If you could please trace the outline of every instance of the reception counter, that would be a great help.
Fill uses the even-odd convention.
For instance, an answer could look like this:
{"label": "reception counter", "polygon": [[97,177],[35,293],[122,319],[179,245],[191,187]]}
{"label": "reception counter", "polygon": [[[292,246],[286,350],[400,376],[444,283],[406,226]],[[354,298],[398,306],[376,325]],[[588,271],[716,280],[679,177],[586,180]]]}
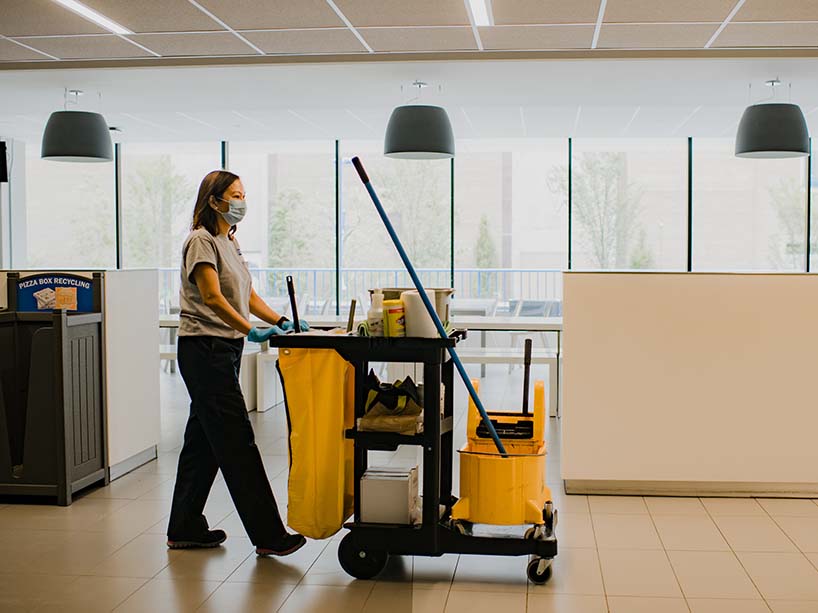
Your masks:
{"label": "reception counter", "polygon": [[593,273],[572,272],[564,274],[563,407],[561,471],[568,493],[818,496],[818,276],[806,274]]}

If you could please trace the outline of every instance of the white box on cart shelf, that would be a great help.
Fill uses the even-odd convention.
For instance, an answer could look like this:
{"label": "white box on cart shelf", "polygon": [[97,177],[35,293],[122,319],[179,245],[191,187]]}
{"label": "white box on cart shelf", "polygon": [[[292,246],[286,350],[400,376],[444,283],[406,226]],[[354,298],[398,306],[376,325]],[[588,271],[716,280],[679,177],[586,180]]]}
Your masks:
{"label": "white box on cart shelf", "polygon": [[365,523],[381,523],[410,525],[418,522],[420,518],[420,504],[418,492],[418,466],[409,468],[387,467],[373,467],[368,469],[361,480],[361,520]]}

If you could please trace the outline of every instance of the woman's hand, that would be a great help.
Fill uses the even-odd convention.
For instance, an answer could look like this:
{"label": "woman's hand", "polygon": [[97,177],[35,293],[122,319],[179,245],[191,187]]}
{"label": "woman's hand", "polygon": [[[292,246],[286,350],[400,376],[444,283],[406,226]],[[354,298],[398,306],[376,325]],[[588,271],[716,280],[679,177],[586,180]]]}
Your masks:
{"label": "woman's hand", "polygon": [[[294,324],[291,320],[286,320],[282,322],[280,327],[286,332],[294,331]],[[300,332],[306,332],[310,330],[309,324],[305,320],[301,319],[299,320],[300,326]]]}
{"label": "woman's hand", "polygon": [[252,342],[261,343],[267,342],[273,335],[284,335],[285,333],[282,329],[277,326],[272,326],[271,328],[261,329],[254,327],[250,329],[247,335],[247,339]]}

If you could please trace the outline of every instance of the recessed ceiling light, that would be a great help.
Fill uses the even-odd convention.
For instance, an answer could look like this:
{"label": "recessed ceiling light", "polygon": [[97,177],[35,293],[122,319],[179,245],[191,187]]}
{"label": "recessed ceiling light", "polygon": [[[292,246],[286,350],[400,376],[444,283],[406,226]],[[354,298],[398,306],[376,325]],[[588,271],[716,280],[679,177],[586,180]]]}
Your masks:
{"label": "recessed ceiling light", "polygon": [[52,0],[55,2],[87,19],[108,30],[116,34],[124,35],[125,34],[133,34],[133,32],[78,1],[76,0]]}
{"label": "recessed ceiling light", "polygon": [[491,0],[468,0],[468,3],[471,10],[473,20],[475,26],[491,26],[492,24],[488,2]]}

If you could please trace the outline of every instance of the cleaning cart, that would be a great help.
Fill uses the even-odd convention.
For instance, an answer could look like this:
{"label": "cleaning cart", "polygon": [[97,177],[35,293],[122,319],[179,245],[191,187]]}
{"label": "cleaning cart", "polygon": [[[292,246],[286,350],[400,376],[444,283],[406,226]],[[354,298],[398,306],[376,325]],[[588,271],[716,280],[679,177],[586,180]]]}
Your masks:
{"label": "cleaning cart", "polygon": [[[454,373],[456,369],[481,420],[481,433],[493,442],[497,466],[528,464],[507,451],[503,438],[484,407],[456,351],[456,343],[465,337],[465,332],[447,333],[389,219],[359,158],[353,157],[352,162],[404,264],[440,338],[359,337],[350,335],[295,335],[272,337],[271,345],[286,348],[333,349],[354,367],[354,413],[356,420],[364,416],[366,409],[366,383],[370,362],[398,362],[423,364],[423,431],[416,434],[360,431],[357,427],[347,429],[344,436],[353,441],[353,521],[345,525],[350,531],[341,541],[338,552],[340,563],[346,572],[359,579],[371,579],[383,570],[390,554],[436,556],[447,553],[468,554],[530,556],[527,573],[532,582],[545,583],[551,575],[551,560],[557,555],[557,542],[553,531],[555,516],[550,500],[543,501],[542,522],[534,516],[532,527],[523,535],[474,534],[463,521],[451,516],[458,499],[452,495]],[[401,445],[421,446],[423,450],[423,488],[422,521],[418,524],[364,523],[361,512],[361,483],[368,466],[369,452],[379,450],[395,451]],[[471,500],[485,500],[496,487],[479,477],[469,482]],[[474,502],[459,507],[462,516],[474,518]],[[532,499],[535,505],[543,494],[548,499],[547,488],[539,490]],[[291,301],[295,306],[294,289],[289,284]],[[294,330],[300,329],[294,308]],[[544,461],[544,449],[535,456]],[[526,367],[526,399],[528,387],[528,371]]]}
{"label": "cleaning cart", "polygon": [[[338,550],[339,562],[347,573],[359,579],[371,579],[383,570],[390,555],[439,556],[448,553],[494,555],[529,556],[528,575],[533,582],[544,583],[551,575],[550,561],[557,555],[557,542],[553,532],[553,507],[545,504],[526,535],[476,535],[469,525],[451,515],[459,500],[452,493],[452,477],[454,450],[453,437],[454,365],[447,352],[466,336],[465,331],[456,331],[447,338],[408,338],[366,337],[338,334],[300,334],[272,337],[269,343],[280,350],[290,348],[333,349],[354,367],[354,412],[356,420],[365,414],[367,378],[371,362],[398,362],[423,364],[423,432],[412,435],[383,432],[363,432],[354,427],[346,429],[345,436],[353,441],[353,516],[345,526],[350,531],[342,540]],[[402,445],[415,445],[423,448],[423,480],[422,521],[414,525],[373,524],[361,521],[361,481],[368,467],[369,451],[393,451]],[[470,487],[472,499],[477,494],[481,501],[499,491],[494,483],[474,484]],[[514,455],[515,448],[509,444],[510,452],[504,457],[492,456],[492,461],[510,466],[520,462]],[[545,419],[537,410],[538,402],[535,388],[535,418]]]}

